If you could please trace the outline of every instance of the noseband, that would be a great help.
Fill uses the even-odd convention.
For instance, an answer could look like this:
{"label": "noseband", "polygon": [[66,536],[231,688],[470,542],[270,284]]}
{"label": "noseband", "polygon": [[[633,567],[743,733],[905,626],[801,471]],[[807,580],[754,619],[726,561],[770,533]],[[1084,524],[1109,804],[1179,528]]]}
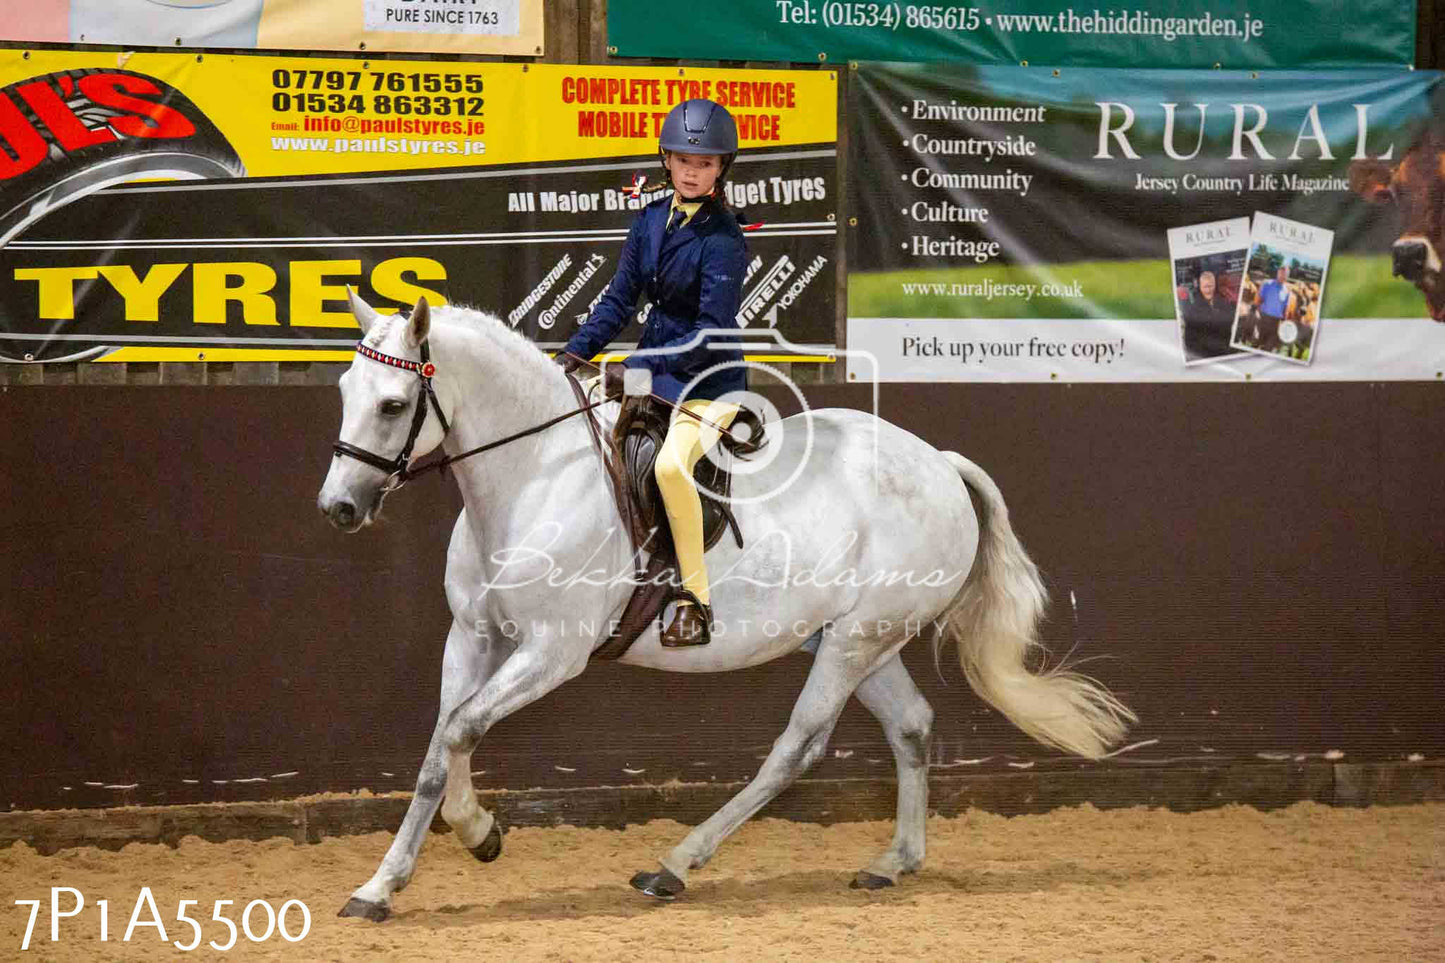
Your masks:
{"label": "noseband", "polygon": [[383,495],[399,489],[416,474],[409,471],[410,456],[425,422],[428,406],[434,410],[445,434],[451,430],[433,387],[432,380],[436,366],[430,362],[428,345],[424,340],[420,347],[420,361],[413,361],[384,354],[361,342],[356,345],[356,353],[373,361],[416,373],[420,379],[422,390],[418,395],[409,433],[401,453],[393,460],[338,439],[332,447],[336,457],[349,456],[387,473],[388,477],[382,488]]}

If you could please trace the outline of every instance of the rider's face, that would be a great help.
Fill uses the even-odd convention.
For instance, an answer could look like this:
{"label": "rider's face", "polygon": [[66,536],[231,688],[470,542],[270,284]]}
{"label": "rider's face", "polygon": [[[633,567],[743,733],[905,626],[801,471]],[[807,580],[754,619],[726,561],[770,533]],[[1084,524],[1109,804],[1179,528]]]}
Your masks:
{"label": "rider's face", "polygon": [[665,165],[670,173],[674,185],[684,198],[697,198],[711,194],[721,172],[721,158],[716,155],[703,155],[669,152],[665,158]]}

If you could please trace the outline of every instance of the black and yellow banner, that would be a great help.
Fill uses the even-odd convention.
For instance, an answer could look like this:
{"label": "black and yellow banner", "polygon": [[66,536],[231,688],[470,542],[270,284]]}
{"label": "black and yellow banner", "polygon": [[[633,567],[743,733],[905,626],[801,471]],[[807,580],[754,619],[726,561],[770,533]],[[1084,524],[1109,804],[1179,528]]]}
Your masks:
{"label": "black and yellow banner", "polygon": [[748,235],[752,258],[741,321],[800,343],[831,344],[834,336],[835,79],[831,73],[476,64],[140,55],[6,54],[0,56],[0,353],[11,361],[103,356],[109,360],[223,360],[308,357],[349,346],[357,329],[345,309],[346,284],[386,307],[408,305],[420,297],[467,303],[495,313],[543,344],[563,343],[610,280],[630,222],[647,197],[628,196],[634,172],[659,173],[655,144],[663,117],[681,99],[707,97],[728,105],[738,122],[743,150],[730,177],[729,200],[756,229]]}

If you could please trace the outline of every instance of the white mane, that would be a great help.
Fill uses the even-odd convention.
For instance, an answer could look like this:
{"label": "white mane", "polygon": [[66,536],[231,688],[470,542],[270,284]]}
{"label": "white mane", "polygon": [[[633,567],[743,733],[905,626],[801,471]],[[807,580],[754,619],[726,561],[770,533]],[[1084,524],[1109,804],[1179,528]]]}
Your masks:
{"label": "white mane", "polygon": [[432,309],[432,326],[443,326],[479,335],[494,352],[503,356],[518,370],[530,369],[538,375],[551,374],[551,362],[548,356],[534,341],[505,323],[497,315],[472,307],[452,304]]}

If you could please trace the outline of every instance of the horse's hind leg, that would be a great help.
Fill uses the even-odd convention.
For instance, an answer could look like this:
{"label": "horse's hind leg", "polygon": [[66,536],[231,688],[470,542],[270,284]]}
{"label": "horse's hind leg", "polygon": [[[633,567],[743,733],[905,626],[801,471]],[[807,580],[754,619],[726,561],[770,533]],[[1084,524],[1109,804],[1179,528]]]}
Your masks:
{"label": "horse's hind leg", "polygon": [[891,846],[858,874],[850,885],[855,888],[875,889],[893,885],[900,874],[915,872],[924,861],[928,788],[928,762],[933,712],[903,665],[900,656],[896,654],[859,685],[856,695],[881,723],[897,762],[898,796],[895,833]]}
{"label": "horse's hind leg", "polygon": [[787,725],[754,779],[730,801],[698,827],[661,861],[661,873],[640,872],[633,877],[632,885],[643,892],[662,899],[671,899],[683,891],[689,871],[707,864],[721,842],[806,771],[823,755],[831,732],[850,695],[876,663],[855,648],[825,646],[818,652],[808,679]]}
{"label": "horse's hind leg", "polygon": [[[475,801],[468,765],[449,765],[444,730],[453,709],[487,680],[510,652],[510,644],[503,641],[488,642],[454,621],[445,647],[439,717],[418,776],[415,794],[393,843],[372,878],[355,891],[339,915],[362,917],[380,922],[390,914],[392,895],[406,886],[414,871],[419,850],[445,791],[459,798],[464,797],[478,813],[465,812],[468,816],[485,815]],[[494,826],[488,815],[482,833],[487,834]],[[465,810],[465,803],[460,803],[458,812]]]}

